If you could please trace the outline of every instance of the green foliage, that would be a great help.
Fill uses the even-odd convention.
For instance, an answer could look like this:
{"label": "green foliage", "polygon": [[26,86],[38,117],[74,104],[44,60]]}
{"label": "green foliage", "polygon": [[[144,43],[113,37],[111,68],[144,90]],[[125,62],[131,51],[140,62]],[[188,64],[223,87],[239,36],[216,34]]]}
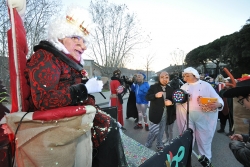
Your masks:
{"label": "green foliage", "polygon": [[185,59],[185,63],[186,62],[188,66],[192,66],[196,67],[200,65],[201,64],[205,65],[204,64],[208,59],[210,60],[214,60],[219,59],[221,63],[222,62],[226,64],[228,64],[228,68],[230,68],[235,78],[237,78],[241,77],[241,74],[246,73],[250,74],[250,70],[249,66],[250,60],[249,61],[250,53],[250,23],[248,22],[239,30],[241,31],[225,36],[220,37],[222,38],[217,39],[210,43],[206,45],[200,46],[194,49],[188,53]]}

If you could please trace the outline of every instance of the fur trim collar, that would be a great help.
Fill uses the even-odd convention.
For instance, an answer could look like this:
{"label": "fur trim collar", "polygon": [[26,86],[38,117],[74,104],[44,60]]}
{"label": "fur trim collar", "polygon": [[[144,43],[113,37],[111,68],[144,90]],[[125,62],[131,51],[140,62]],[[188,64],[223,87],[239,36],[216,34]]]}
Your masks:
{"label": "fur trim collar", "polygon": [[121,83],[119,84],[122,84],[122,82],[120,78],[116,77],[112,76],[114,77],[111,77],[111,80],[117,80]]}

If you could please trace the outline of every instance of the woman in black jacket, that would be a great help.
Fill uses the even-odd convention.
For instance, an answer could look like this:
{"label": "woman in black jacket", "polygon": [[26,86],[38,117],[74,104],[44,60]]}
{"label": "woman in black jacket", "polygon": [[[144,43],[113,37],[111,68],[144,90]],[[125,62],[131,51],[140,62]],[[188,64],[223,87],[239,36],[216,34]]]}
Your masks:
{"label": "woman in black jacket", "polygon": [[153,141],[157,138],[157,142],[156,147],[158,151],[162,150],[164,145],[163,144],[162,140],[166,124],[166,122],[169,126],[171,124],[175,121],[176,117],[175,110],[175,105],[173,105],[172,101],[172,97],[173,89],[168,85],[169,79],[169,74],[166,72],[161,72],[159,76],[159,82],[153,85],[151,85],[146,96],[146,100],[150,101],[149,115],[150,125],[148,138],[146,143],[145,146],[149,148],[152,146]]}

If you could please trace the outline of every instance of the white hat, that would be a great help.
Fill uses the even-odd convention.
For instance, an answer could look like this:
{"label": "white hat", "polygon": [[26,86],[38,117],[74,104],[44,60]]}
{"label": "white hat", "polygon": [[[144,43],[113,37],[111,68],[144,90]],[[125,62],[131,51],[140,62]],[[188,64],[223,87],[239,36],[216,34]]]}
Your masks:
{"label": "white hat", "polygon": [[93,29],[93,24],[92,19],[88,11],[85,9],[75,6],[70,6],[64,14],[58,17],[51,21],[48,27],[48,39],[62,39],[66,37],[78,36],[84,38],[86,41],[86,39],[89,35],[92,27]]}
{"label": "white hat", "polygon": [[183,74],[187,73],[191,73],[192,74],[198,79],[200,78],[200,76],[197,70],[191,67],[189,67],[185,69],[184,70]]}
{"label": "white hat", "polygon": [[[52,43],[58,50],[62,51],[67,54],[70,52],[65,48],[65,46],[57,39],[62,39],[66,37],[70,37],[77,36],[82,38],[86,41],[88,41],[89,35],[91,31],[95,26],[95,25],[92,20],[92,18],[88,11],[86,9],[76,6],[72,5],[67,8],[66,13],[63,14],[57,17],[49,23],[47,31],[48,31],[48,41]],[[83,62],[80,63],[83,64]],[[81,61],[83,60],[82,58]]]}

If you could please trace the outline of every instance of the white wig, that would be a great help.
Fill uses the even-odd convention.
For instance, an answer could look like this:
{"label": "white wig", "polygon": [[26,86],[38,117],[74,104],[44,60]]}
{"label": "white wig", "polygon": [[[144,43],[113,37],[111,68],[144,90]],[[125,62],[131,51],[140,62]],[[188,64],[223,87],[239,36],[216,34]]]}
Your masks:
{"label": "white wig", "polygon": [[69,6],[65,14],[59,16],[52,20],[48,26],[48,41],[52,43],[57,49],[67,54],[70,53],[60,41],[59,43],[59,39],[62,39],[66,37],[70,37],[77,36],[82,38],[86,41],[88,41],[89,35],[91,31],[94,27],[91,16],[87,10],[79,7],[73,6]]}

